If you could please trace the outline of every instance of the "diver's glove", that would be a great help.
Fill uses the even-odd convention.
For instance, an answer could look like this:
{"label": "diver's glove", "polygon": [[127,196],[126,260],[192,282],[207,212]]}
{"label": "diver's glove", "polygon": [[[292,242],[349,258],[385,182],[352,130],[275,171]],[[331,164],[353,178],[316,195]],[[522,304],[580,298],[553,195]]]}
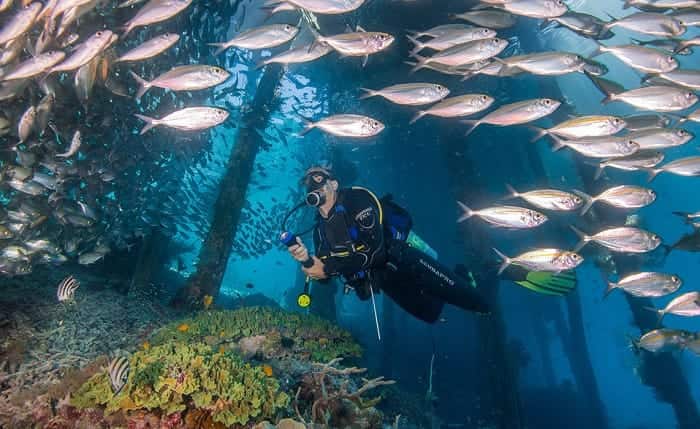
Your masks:
{"label": "diver's glove", "polygon": [[515,265],[510,265],[501,275],[502,277],[512,281],[517,284],[530,290],[542,294],[560,296],[564,296],[575,288],[577,283],[577,279],[575,271],[570,271],[558,273],[529,271],[521,266]]}

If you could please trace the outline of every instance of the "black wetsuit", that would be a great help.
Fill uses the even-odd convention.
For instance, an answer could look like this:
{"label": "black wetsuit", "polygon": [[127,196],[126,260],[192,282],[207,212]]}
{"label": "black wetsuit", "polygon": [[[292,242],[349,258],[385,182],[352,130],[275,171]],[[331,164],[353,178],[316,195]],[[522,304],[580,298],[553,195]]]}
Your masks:
{"label": "black wetsuit", "polygon": [[342,276],[348,286],[354,288],[360,299],[369,299],[371,290],[383,291],[405,310],[421,320],[432,323],[439,318],[444,302],[475,312],[488,313],[489,307],[482,297],[466,281],[426,254],[408,245],[405,241],[407,233],[397,233],[390,224],[392,218],[389,206],[381,201],[384,218],[380,224],[380,210],[377,199],[369,192],[361,188],[340,189],[336,203],[327,218],[319,217],[313,236],[316,254],[325,264],[324,270],[327,276]]}

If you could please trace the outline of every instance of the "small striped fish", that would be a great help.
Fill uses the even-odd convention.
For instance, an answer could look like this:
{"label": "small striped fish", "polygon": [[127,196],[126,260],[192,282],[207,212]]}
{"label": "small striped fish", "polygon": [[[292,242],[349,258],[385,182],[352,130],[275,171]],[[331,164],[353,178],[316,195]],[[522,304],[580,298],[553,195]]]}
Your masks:
{"label": "small striped fish", "polygon": [[128,379],[130,367],[128,358],[121,356],[113,359],[110,363],[108,369],[111,384],[114,394],[117,395],[125,385]]}
{"label": "small striped fish", "polygon": [[58,286],[57,293],[57,297],[60,302],[68,301],[73,299],[75,290],[81,285],[73,276],[67,276]]}

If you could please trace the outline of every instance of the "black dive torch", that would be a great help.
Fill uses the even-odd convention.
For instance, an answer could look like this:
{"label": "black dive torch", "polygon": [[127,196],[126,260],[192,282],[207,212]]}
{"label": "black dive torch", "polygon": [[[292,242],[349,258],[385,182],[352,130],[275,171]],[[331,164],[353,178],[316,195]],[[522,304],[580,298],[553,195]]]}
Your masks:
{"label": "black dive torch", "polygon": [[[300,307],[304,308],[308,307],[311,303],[310,288],[310,280],[308,275],[305,280],[303,292],[298,295],[297,299],[297,303]],[[280,236],[280,241],[289,248],[300,243],[297,242],[297,236],[293,233],[285,231]],[[309,257],[304,261],[300,263],[306,268],[311,268],[314,264],[313,259]]]}

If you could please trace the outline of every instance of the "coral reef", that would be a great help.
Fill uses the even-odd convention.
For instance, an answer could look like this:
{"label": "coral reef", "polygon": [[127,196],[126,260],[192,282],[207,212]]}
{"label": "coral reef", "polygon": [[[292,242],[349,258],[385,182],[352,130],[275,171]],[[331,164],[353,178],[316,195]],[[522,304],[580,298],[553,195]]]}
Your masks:
{"label": "coral reef", "polygon": [[[348,332],[316,316],[291,313],[268,307],[246,307],[235,311],[219,310],[200,312],[193,317],[168,324],[155,332],[150,342],[152,346],[168,341],[205,342],[213,347],[240,348],[248,355],[262,354],[266,358],[277,358],[287,356],[293,356],[300,359],[304,358],[325,362],[338,357],[360,357],[361,349]],[[187,330],[177,329],[184,325],[188,326]]]}

